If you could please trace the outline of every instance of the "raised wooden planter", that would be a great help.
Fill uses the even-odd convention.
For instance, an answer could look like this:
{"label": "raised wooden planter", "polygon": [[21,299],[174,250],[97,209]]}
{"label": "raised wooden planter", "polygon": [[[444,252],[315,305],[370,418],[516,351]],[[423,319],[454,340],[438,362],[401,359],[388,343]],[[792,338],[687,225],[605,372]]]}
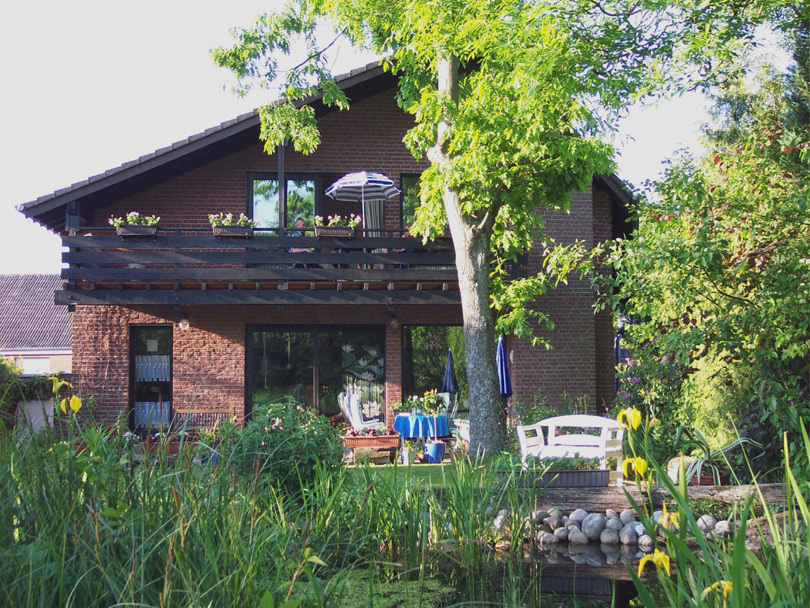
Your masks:
{"label": "raised wooden planter", "polygon": [[610,470],[558,470],[554,471],[548,471],[541,476],[541,483],[547,487],[607,487],[609,483]]}
{"label": "raised wooden planter", "polygon": [[338,226],[316,226],[314,228],[316,238],[328,237],[335,238],[346,238],[350,239],[354,237],[355,232],[354,228]]}
{"label": "raised wooden planter", "polygon": [[396,435],[366,436],[343,436],[344,448],[395,448],[399,446],[400,436]]}
{"label": "raised wooden planter", "polygon": [[214,237],[252,238],[254,234],[253,228],[249,226],[213,226],[212,228]]}
{"label": "raised wooden planter", "polygon": [[157,226],[135,225],[125,225],[121,226],[117,226],[116,231],[117,235],[123,237],[133,237],[156,236],[158,227]]}
{"label": "raised wooden planter", "polygon": [[[542,473],[531,471],[523,471],[519,473],[518,484],[523,487],[570,488],[596,488],[609,487],[610,470],[553,470]],[[505,474],[498,472],[498,480],[503,480]]]}

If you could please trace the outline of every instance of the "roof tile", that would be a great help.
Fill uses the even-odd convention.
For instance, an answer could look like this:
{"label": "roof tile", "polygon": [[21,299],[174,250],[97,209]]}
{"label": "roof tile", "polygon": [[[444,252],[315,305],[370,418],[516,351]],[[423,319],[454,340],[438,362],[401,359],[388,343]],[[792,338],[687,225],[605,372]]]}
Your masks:
{"label": "roof tile", "polygon": [[71,349],[72,316],[66,306],[58,306],[54,304],[54,292],[61,289],[62,281],[59,275],[0,275],[0,301],[3,305],[0,309],[0,350],[5,351],[36,349]]}

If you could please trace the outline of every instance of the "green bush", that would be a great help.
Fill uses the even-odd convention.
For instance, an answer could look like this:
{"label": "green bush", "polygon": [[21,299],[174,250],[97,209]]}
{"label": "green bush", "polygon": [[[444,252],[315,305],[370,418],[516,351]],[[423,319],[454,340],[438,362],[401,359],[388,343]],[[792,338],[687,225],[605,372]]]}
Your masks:
{"label": "green bush", "polygon": [[294,491],[313,480],[317,463],[328,470],[339,468],[342,457],[342,443],[337,429],[331,425],[329,419],[305,407],[290,398],[255,409],[251,419],[242,429],[235,429],[231,432],[230,451],[231,462],[240,473],[251,476],[259,476],[262,480]]}

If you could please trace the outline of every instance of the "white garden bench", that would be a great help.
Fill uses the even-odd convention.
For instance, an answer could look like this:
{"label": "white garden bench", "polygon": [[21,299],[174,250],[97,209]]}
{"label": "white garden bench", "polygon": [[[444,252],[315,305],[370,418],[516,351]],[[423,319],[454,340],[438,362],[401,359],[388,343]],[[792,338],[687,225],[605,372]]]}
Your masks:
{"label": "white garden bench", "polygon": [[[533,425],[517,426],[517,432],[524,468],[529,456],[540,458],[598,458],[602,469],[607,469],[607,458],[613,457],[617,458],[618,486],[623,484],[623,457],[622,452],[623,426],[615,420],[591,415],[564,415],[546,419]],[[598,436],[585,433],[557,434],[559,428],[588,430],[599,429]],[[546,430],[546,439],[543,432],[544,426]]]}

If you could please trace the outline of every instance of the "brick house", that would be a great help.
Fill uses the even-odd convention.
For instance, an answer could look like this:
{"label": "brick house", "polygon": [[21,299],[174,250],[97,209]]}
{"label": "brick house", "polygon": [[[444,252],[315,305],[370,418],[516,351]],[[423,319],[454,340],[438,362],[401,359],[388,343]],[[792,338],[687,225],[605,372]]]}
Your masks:
{"label": "brick house", "polygon": [[[443,237],[426,245],[402,235],[413,206],[414,188],[428,161],[413,159],[401,141],[413,121],[395,105],[395,78],[374,63],[337,79],[352,101],[351,111],[337,112],[313,100],[323,141],[315,153],[305,157],[287,146],[267,155],[260,140],[258,113],[250,113],[19,207],[19,211],[62,236],[65,248],[64,287],[55,294],[56,302],[73,310],[73,374],[78,393],[97,397],[97,419],[111,421],[128,411],[132,426],[142,426],[145,415],[201,422],[224,416],[243,418],[261,400],[290,392],[327,415],[337,412],[336,395],[350,384],[359,387],[369,405],[365,416],[391,419],[390,406],[411,392],[429,387],[439,351],[441,374],[448,340],[457,340],[462,318],[451,242]],[[608,315],[593,315],[594,294],[586,282],[574,281],[535,303],[554,319],[553,350],[534,349],[524,340],[508,340],[515,396],[526,402],[543,395],[554,406],[564,395],[585,396],[591,406],[613,397],[612,321]],[[359,205],[336,202],[322,194],[342,174],[362,170],[384,173],[403,188],[403,195],[385,200],[381,221],[350,239],[315,238],[311,231],[313,214],[360,213]],[[559,240],[581,239],[590,245],[625,231],[629,196],[615,176],[597,176],[590,191],[574,194],[570,214],[543,212],[549,232]],[[247,213],[262,223],[250,240],[214,238],[207,215],[220,212]],[[156,237],[119,237],[112,232],[107,219],[133,210],[162,217]],[[302,238],[291,235],[296,217],[304,217],[309,228]],[[539,269],[539,252],[531,250],[526,264],[528,271]],[[310,249],[308,253],[290,253],[292,247]]]}

